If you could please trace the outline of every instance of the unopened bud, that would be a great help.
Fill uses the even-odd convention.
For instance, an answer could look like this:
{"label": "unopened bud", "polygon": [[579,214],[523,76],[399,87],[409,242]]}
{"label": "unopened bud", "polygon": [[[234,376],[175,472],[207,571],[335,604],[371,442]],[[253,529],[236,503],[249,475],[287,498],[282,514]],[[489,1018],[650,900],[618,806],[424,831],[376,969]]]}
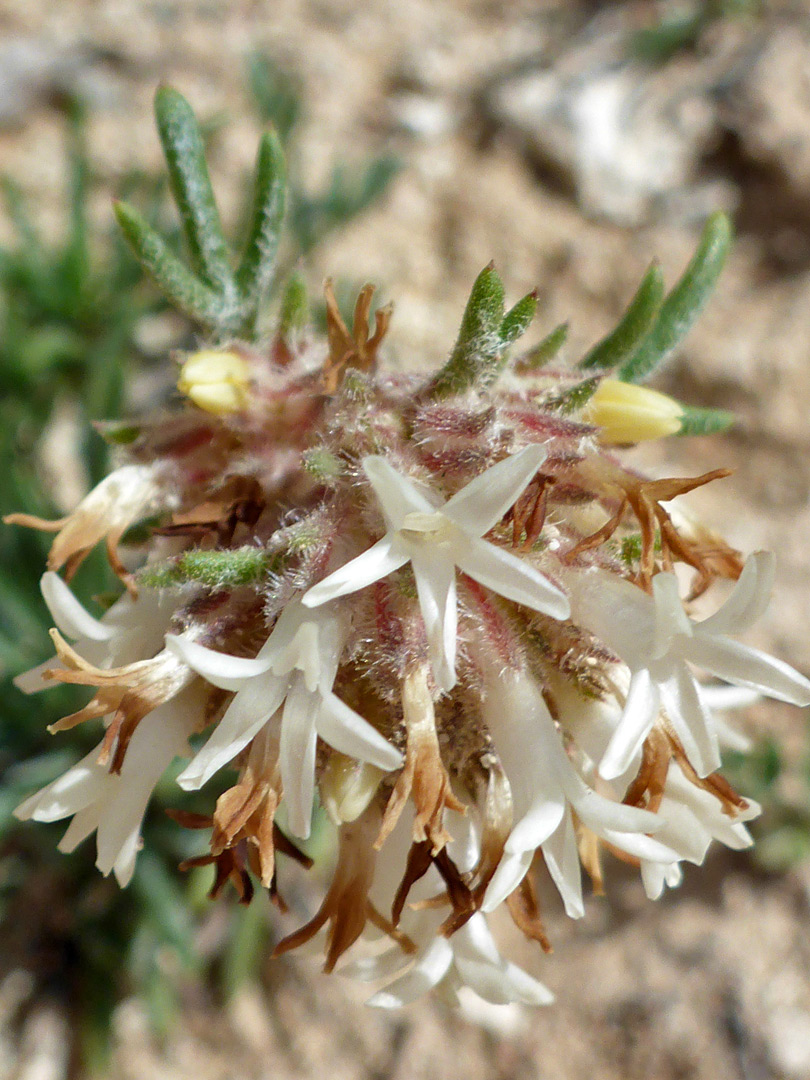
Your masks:
{"label": "unopened bud", "polygon": [[598,439],[604,444],[630,444],[674,434],[680,430],[684,407],[672,398],[655,390],[614,379],[604,378],[587,404],[583,419],[601,428]]}
{"label": "unopened bud", "polygon": [[386,775],[384,771],[371,764],[361,762],[337,752],[333,752],[319,784],[322,803],[331,820],[338,825],[356,820],[368,806],[375,794],[382,778]]}
{"label": "unopened bud", "polygon": [[177,385],[179,390],[200,408],[216,415],[225,415],[242,410],[247,405],[249,386],[249,369],[245,360],[232,351],[202,350],[190,355],[183,365]]}

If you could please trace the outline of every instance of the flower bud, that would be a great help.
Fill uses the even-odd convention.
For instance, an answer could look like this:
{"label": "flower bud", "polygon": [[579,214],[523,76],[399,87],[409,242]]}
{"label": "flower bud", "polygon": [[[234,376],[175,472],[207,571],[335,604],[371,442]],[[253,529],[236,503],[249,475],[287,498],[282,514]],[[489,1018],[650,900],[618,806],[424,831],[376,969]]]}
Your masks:
{"label": "flower bud", "polygon": [[232,351],[202,350],[190,355],[183,364],[177,385],[179,390],[200,408],[216,415],[227,415],[242,410],[248,401],[249,373],[247,362],[241,357]]}
{"label": "flower bud", "polygon": [[332,821],[337,825],[355,821],[370,803],[376,792],[381,779],[385,776],[385,772],[373,765],[355,760],[338,752],[333,752],[319,785],[323,805]]}
{"label": "flower bud", "polygon": [[683,411],[682,405],[667,395],[648,388],[614,379],[604,378],[588,403],[584,416],[587,421],[601,428],[598,439],[604,444],[629,444],[674,434],[680,430]]}

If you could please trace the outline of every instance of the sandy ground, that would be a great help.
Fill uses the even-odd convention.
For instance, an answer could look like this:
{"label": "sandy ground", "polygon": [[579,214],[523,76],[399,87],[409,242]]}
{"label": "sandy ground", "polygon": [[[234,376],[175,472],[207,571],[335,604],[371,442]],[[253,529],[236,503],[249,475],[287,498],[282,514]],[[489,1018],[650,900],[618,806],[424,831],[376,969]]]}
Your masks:
{"label": "sandy ground", "polygon": [[[260,47],[298,73],[306,102],[297,166],[309,185],[320,185],[333,161],[393,150],[405,166],[378,207],[319,249],[309,276],[372,280],[397,306],[388,344],[391,364],[433,366],[447,355],[472,278],[492,258],[514,299],[536,285],[543,301],[536,336],[571,318],[570,358],[608,329],[655,254],[672,281],[688,259],[707,211],[720,206],[734,211],[740,235],[715,299],[658,385],[689,402],[735,409],[741,422],[727,437],[675,442],[646,451],[647,464],[679,474],[730,465],[735,476],[692,497],[691,505],[744,550],[773,547],[781,560],[773,605],[752,639],[807,671],[810,402],[810,17],[802,3],[763,4],[761,15],[708,27],[695,47],[658,69],[628,61],[628,33],[656,17],[653,4],[391,0],[263,0],[0,0],[0,168],[21,178],[52,224],[60,181],[59,125],[48,103],[55,89],[79,86],[92,100],[91,151],[109,193],[134,160],[151,167],[160,159],[149,99],[160,80],[178,85],[203,115],[227,114],[213,166],[227,215],[235,216],[234,193],[254,153],[256,126],[245,105],[244,56]],[[333,1077],[366,1080],[468,1077],[472,1080],[630,1080],[810,1078],[810,868],[798,867],[787,877],[765,877],[746,858],[718,855],[663,904],[649,904],[631,879],[615,874],[609,899],[593,900],[581,924],[569,924],[549,900],[554,956],[536,956],[503,929],[516,954],[558,994],[559,1004],[531,1016],[511,1009],[450,1014],[432,1000],[393,1016],[366,1010],[356,987],[318,975],[306,960],[269,964],[263,988],[245,991],[226,1012],[190,986],[182,1023],[166,1045],[156,1046],[136,1001],[119,1009],[112,1077],[171,1080]],[[10,1022],[27,989],[19,972],[0,986],[0,1078],[47,1080],[64,1075],[65,1019],[53,1002],[34,1007],[21,1031]],[[800,751],[804,720],[795,710],[762,707],[754,718]],[[110,217],[106,192],[93,208],[100,224]]]}

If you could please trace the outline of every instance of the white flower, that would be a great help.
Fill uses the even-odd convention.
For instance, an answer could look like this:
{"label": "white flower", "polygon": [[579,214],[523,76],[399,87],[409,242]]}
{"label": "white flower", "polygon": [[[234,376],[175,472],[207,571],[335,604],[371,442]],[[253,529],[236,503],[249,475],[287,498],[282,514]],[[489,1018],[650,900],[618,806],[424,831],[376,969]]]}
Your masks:
{"label": "white flower", "polygon": [[482,539],[521,495],[547,456],[545,448],[534,444],[490,467],[445,503],[437,505],[435,496],[396,471],[383,456],[365,457],[363,467],[380,504],[388,531],[376,544],[310,589],[302,599],[309,608],[359,590],[410,562],[414,573],[434,674],[441,688],[449,691],[455,684],[457,613],[455,566],[482,585],[509,599],[559,619],[568,618],[569,606],[566,596],[533,566],[506,550]]}
{"label": "white flower", "polygon": [[468,987],[485,1001],[494,1004],[521,1003],[532,1005],[552,1004],[554,996],[545,986],[518,966],[501,957],[483,914],[476,913],[450,937],[436,936],[441,914],[434,912],[421,912],[405,928],[418,949],[415,956],[405,954],[398,946],[373,957],[360,959],[344,967],[341,973],[362,982],[371,982],[386,978],[393,980],[367,1000],[367,1004],[378,1008],[398,1008],[411,1003],[435,987],[455,1004],[459,988]]}
{"label": "white flower", "polygon": [[665,822],[657,837],[677,853],[679,861],[668,864],[641,862],[642,879],[648,896],[657,900],[666,885],[673,887],[681,882],[680,859],[701,866],[712,841],[716,840],[733,850],[741,850],[750,846],[753,840],[744,823],[758,816],[761,811],[759,804],[749,799],[745,800],[746,805],[732,817],[727,812],[718,798],[687,779],[677,762],[671,761],[668,769],[663,798],[657,812]]}
{"label": "white flower", "polygon": [[[459,1004],[458,991],[466,986],[486,1002],[494,1004],[521,1003],[534,1005],[549,1004],[555,999],[546,987],[516,965],[500,957],[484,915],[477,912],[448,938],[441,935],[439,929],[447,914],[447,908],[419,905],[442,893],[446,887],[435,867],[431,866],[425,875],[412,885],[399,927],[415,945],[417,952],[408,954],[398,945],[371,956],[359,958],[341,968],[341,974],[365,983],[388,980],[387,985],[372,996],[366,1004],[382,1008],[397,1008],[412,1002],[435,987],[450,1004]],[[389,911],[413,838],[413,814],[406,813],[378,855],[370,898],[379,911]],[[448,843],[448,852],[461,874],[470,872],[480,860],[480,843],[477,829],[469,814],[464,816],[450,811],[447,815],[447,823],[454,839]],[[366,938],[375,936],[367,927]]]}
{"label": "white flower", "polygon": [[536,850],[541,848],[547,868],[560,893],[569,916],[577,918],[584,914],[579,856],[572,810],[583,824],[609,843],[644,860],[667,863],[677,860],[676,853],[646,833],[659,831],[664,822],[655,814],[605,798],[590,788],[569,759],[540,691],[528,675],[514,670],[501,671],[485,672],[483,715],[512,790],[514,826],[506,842],[503,858],[487,890],[483,911],[492,911],[515,889],[527,872]]}
{"label": "white flower", "polygon": [[331,691],[348,632],[348,618],[339,610],[310,613],[296,600],[286,606],[267,641],[254,659],[241,658],[209,649],[185,637],[168,635],[165,644],[215,687],[238,692],[208,741],[177,780],[186,789],[199,789],[217,770],[234,758],[277,713],[280,724],[280,768],[290,830],[300,838],[308,837],[313,797],[316,743],[318,736],[339,752],[390,771],[402,765],[402,755],[375,729]]}
{"label": "white flower", "polygon": [[195,725],[198,702],[190,699],[194,692],[190,691],[153,711],[139,723],[132,737],[119,775],[111,774],[107,767],[97,763],[103,742],[59,778],[23,802],[14,812],[19,819],[49,822],[72,816],[73,820],[59,845],[61,851],[70,852],[93,831],[97,831],[97,866],[105,876],[112,871],[122,888],[130,882],[141,841],[140,834],[143,817],[154,787],[175,756],[187,753],[189,736]]}
{"label": "white flower", "polygon": [[[163,638],[178,604],[168,591],[141,589],[136,601],[126,593],[110,607],[100,620],[89,614],[58,574],[48,570],[40,581],[41,591],[56,626],[65,637],[75,642],[76,650],[90,663],[100,668],[120,667],[154,655],[163,646]],[[25,693],[35,693],[54,685],[41,677],[44,671],[61,666],[57,658],[53,658],[16,677],[13,683]]]}
{"label": "white flower", "polygon": [[772,554],[760,551],[749,558],[736,585],[725,604],[715,614],[698,623],[690,619],[684,611],[674,573],[660,573],[654,576],[652,597],[629,582],[601,572],[579,575],[579,581],[571,582],[575,620],[588,628],[629,666],[631,678],[622,718],[598,767],[602,776],[609,779],[624,772],[663,708],[691,763],[702,777],[720,767],[718,736],[704,693],[689,669],[690,663],[730,683],[755,690],[767,696],[802,706],[810,704],[810,681],[787,664],[749,646],[733,641],[728,634],[746,629],[766,610],[775,568]]}
{"label": "white flower", "polygon": [[101,539],[106,538],[108,554],[116,573],[126,574],[117,554],[117,544],[129,526],[152,511],[172,500],[164,485],[164,467],[159,464],[127,464],[113,471],[89,492],[75,509],[63,519],[51,522],[23,513],[7,515],[5,522],[57,533],[48,556],[48,570],[56,571],[70,560],[76,566]]}
{"label": "white flower", "polygon": [[[734,850],[751,846],[752,839],[744,823],[759,815],[761,809],[756,802],[747,798],[738,805],[722,799],[723,790],[700,786],[686,776],[678,761],[668,756],[663,794],[655,812],[660,822],[655,839],[676,854],[676,860],[668,862],[641,859],[641,874],[648,896],[657,900],[666,885],[676,887],[682,878],[680,860],[702,865],[712,840],[717,841]],[[589,774],[602,757],[621,720],[622,708],[614,699],[584,698],[571,689],[555,693],[558,706],[566,719],[568,730],[585,759]],[[733,687],[710,686],[700,687],[713,707],[722,708],[748,704],[759,695]],[[623,797],[638,774],[642,756],[640,751],[633,755],[627,769],[610,783],[618,798]],[[718,729],[721,745],[739,744],[741,737],[723,724]]]}

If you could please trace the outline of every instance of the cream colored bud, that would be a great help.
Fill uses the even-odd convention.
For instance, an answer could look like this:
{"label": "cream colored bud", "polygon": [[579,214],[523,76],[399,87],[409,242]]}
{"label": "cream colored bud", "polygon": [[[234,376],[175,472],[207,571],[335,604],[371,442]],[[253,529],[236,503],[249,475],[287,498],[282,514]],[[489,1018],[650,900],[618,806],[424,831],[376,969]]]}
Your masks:
{"label": "cream colored bud", "polygon": [[356,820],[368,806],[375,794],[382,778],[386,775],[384,771],[371,764],[361,762],[335,751],[334,750],[319,782],[321,801],[331,820],[338,825]]}
{"label": "cream colored bud", "polygon": [[604,445],[630,444],[674,434],[680,430],[683,411],[682,405],[667,395],[644,387],[614,379],[604,378],[584,409],[583,420],[600,428],[599,439]]}
{"label": "cream colored bud", "polygon": [[202,350],[190,355],[183,364],[177,385],[179,390],[200,408],[216,415],[225,415],[239,411],[247,405],[249,388],[249,369],[245,360],[232,351]]}

